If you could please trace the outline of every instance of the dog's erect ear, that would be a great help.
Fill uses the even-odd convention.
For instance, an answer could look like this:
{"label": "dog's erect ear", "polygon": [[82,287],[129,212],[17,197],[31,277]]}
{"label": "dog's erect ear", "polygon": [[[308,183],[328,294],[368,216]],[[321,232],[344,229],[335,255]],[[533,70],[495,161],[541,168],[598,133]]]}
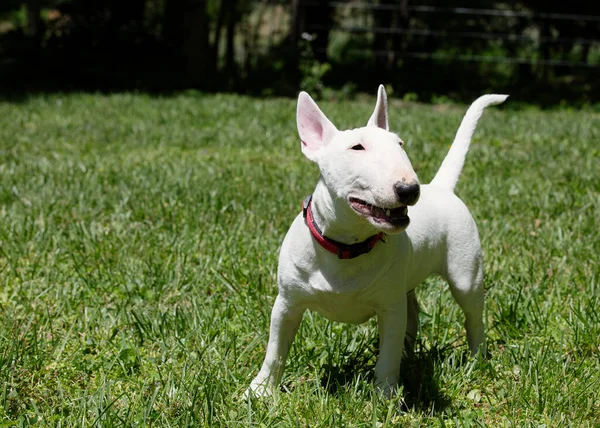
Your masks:
{"label": "dog's erect ear", "polygon": [[299,94],[297,109],[297,126],[302,145],[302,153],[309,159],[316,162],[318,158],[318,153],[321,148],[328,144],[337,132],[336,128],[322,112],[310,96],[304,91]]}
{"label": "dog's erect ear", "polygon": [[368,122],[367,126],[375,126],[389,131],[388,122],[388,113],[387,98],[384,86],[380,85],[378,89],[378,94],[375,109],[373,113]]}

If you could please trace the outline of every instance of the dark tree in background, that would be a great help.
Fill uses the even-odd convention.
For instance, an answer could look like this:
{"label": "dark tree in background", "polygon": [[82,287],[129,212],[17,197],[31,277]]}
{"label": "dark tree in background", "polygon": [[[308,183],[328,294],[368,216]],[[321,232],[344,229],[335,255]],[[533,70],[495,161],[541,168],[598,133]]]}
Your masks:
{"label": "dark tree in background", "polygon": [[39,0],[27,0],[27,31],[28,35],[35,39],[39,38],[41,34],[41,4]]}
{"label": "dark tree in background", "polygon": [[215,59],[209,44],[209,21],[207,13],[207,0],[170,0],[165,3],[163,36],[173,56],[172,71],[176,77],[179,73],[185,84],[194,87],[202,87],[215,73]]}
{"label": "dark tree in background", "polygon": [[305,26],[316,29],[312,32],[314,38],[313,45],[313,49],[317,60],[324,62],[328,61],[327,51],[330,33],[334,22],[333,16],[334,10],[329,1],[320,1],[313,12],[305,15]]}
{"label": "dark tree in background", "polygon": [[[379,83],[391,84],[399,93],[416,92],[422,100],[434,95],[470,96],[484,90],[505,90],[533,100],[552,101],[567,99],[597,102],[600,85],[600,3],[580,0],[525,0],[509,3],[492,0],[463,0],[456,2],[433,0],[320,1],[309,0],[1,0],[0,5],[0,89],[4,91],[85,89],[102,90],[172,90],[195,88],[207,91],[227,90],[258,94],[294,95],[303,81],[317,81],[334,88],[349,87],[371,91]],[[302,32],[311,34],[309,43],[302,40]],[[326,64],[329,71],[324,75],[319,64]]]}

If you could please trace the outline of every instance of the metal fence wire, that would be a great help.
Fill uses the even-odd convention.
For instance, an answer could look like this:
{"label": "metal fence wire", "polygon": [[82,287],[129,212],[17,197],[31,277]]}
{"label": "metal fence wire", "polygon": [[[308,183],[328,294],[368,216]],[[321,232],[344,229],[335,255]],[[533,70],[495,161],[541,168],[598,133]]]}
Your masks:
{"label": "metal fence wire", "polygon": [[[563,67],[585,69],[600,69],[600,16],[577,13],[562,13],[509,9],[494,9],[462,7],[444,7],[433,5],[411,5],[405,0],[392,3],[339,2],[324,2],[295,0],[298,31],[307,33],[327,31],[371,40],[376,37],[396,40],[391,43],[379,43],[384,49],[353,48],[348,52],[391,57],[397,59],[428,59],[444,61],[520,64],[548,67]],[[314,14],[323,13],[324,3],[333,17],[329,26],[309,17]],[[468,46],[467,52],[461,53],[448,49],[449,44],[457,47]],[[388,14],[388,25],[380,25],[380,16]],[[389,14],[401,19],[390,19]],[[418,43],[411,42],[417,39]]]}

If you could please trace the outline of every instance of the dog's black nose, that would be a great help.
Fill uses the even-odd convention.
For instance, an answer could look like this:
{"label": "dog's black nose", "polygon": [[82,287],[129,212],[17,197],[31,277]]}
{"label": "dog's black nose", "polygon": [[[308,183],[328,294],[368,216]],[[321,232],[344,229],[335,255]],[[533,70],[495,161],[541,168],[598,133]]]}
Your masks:
{"label": "dog's black nose", "polygon": [[414,205],[418,201],[420,194],[420,188],[419,183],[415,182],[408,184],[404,182],[399,181],[394,185],[394,189],[400,203],[407,205]]}

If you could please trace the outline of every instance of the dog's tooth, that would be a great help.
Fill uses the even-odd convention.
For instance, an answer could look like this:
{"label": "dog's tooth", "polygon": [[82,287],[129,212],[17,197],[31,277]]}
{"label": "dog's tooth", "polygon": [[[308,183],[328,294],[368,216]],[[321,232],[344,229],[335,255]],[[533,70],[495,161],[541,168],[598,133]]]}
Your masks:
{"label": "dog's tooth", "polygon": [[386,210],[386,215],[389,216],[391,215],[391,210],[389,209]]}

